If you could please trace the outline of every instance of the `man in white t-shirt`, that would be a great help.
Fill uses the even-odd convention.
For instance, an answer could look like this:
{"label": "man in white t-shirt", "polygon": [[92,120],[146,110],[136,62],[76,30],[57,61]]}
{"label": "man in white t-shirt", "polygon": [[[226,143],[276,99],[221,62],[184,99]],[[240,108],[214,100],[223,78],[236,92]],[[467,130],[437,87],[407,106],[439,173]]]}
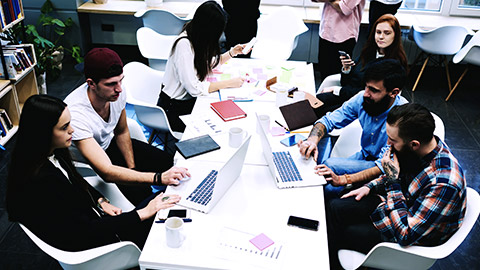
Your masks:
{"label": "man in white t-shirt", "polygon": [[123,76],[123,64],[117,53],[107,48],[94,48],[85,56],[84,67],[86,82],[71,93],[65,99],[72,116],[71,124],[75,130],[73,134],[73,141],[80,152],[105,181],[116,183],[120,190],[135,206],[154,193],[164,190],[166,185],[179,184],[179,180],[190,175],[186,168],[173,167],[173,157],[161,150],[148,144],[130,138],[130,134],[127,125],[125,108],[126,102],[126,95],[121,86]]}

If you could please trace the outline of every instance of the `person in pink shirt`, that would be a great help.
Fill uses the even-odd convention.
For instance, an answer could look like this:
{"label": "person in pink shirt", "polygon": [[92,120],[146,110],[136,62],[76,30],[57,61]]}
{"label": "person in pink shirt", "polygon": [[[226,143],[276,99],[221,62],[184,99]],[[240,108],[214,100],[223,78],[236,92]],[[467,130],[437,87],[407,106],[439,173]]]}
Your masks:
{"label": "person in pink shirt", "polygon": [[324,2],[324,6],[320,24],[319,33],[320,37],[318,57],[321,76],[322,81],[328,76],[339,72],[342,67],[338,60],[339,55],[338,51],[340,50],[352,55],[359,33],[359,29],[361,21],[365,0],[311,0],[314,2]]}

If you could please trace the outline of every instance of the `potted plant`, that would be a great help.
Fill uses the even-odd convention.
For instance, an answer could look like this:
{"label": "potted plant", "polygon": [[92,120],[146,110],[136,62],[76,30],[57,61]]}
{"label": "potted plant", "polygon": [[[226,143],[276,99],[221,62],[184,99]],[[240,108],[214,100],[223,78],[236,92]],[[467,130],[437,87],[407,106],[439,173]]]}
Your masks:
{"label": "potted plant", "polygon": [[[74,21],[70,18],[63,21],[52,16],[54,9],[51,0],[46,0],[41,9],[41,14],[38,20],[37,26],[32,24],[26,25],[22,29],[22,24],[16,24],[13,28],[6,31],[3,38],[15,44],[26,43],[30,43],[34,45],[35,53],[37,61],[36,70],[37,76],[42,76],[45,80],[45,73],[51,81],[58,78],[62,69],[62,61],[65,53],[69,53],[77,63],[83,62],[79,46],[67,46],[64,37],[67,30],[73,26]],[[25,32],[24,41],[20,42],[23,37],[23,32]],[[39,78],[39,87],[43,78]]]}

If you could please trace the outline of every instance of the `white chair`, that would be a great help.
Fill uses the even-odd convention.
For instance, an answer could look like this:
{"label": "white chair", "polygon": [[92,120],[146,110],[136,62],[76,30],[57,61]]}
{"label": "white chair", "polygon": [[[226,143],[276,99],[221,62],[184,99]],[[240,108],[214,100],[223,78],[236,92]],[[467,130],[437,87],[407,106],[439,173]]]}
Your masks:
{"label": "white chair", "polygon": [[[427,64],[432,55],[439,55],[443,61],[445,66],[449,91],[451,91],[451,82],[448,67],[448,63],[445,56],[450,56],[456,54],[461,48],[469,31],[464,26],[445,26],[430,30],[424,30],[419,27],[414,25],[413,28],[413,38],[418,47],[427,55],[416,81],[412,89],[414,92]],[[437,63],[441,63],[441,60]]]}
{"label": "white chair", "polygon": [[465,239],[477,221],[480,211],[480,195],[473,189],[467,187],[467,204],[465,216],[462,224],[458,231],[454,233],[448,241],[438,246],[430,247],[415,246],[403,247],[395,243],[390,243],[386,242],[378,244],[366,255],[352,250],[339,250],[338,254],[340,262],[343,268],[349,270],[357,269],[361,266],[382,269],[402,270],[405,269],[427,269],[433,265],[436,260],[444,258],[450,255]]}
{"label": "white chair", "polygon": [[338,74],[334,74],[329,76],[325,78],[319,87],[316,93],[317,94],[321,93],[321,91],[325,88],[335,86],[341,86],[341,75],[339,72]]}
{"label": "white chair", "polygon": [[138,265],[138,260],[141,252],[137,246],[133,242],[125,241],[111,244],[83,251],[74,252],[64,251],[51,246],[39,238],[27,228],[23,225],[19,224],[20,226],[33,242],[44,252],[59,262],[62,268],[66,270],[92,270],[127,269],[139,266]]}
{"label": "white chair", "polygon": [[455,90],[458,86],[469,69],[468,63],[469,64],[480,66],[480,31],[477,31],[471,39],[453,58],[453,63],[457,64],[461,62],[467,64],[466,68],[462,74],[459,78],[457,82],[451,90],[449,94],[446,99],[447,102]]}
{"label": "white chair", "polygon": [[123,84],[124,88],[127,93],[127,102],[134,105],[135,110],[138,120],[144,125],[152,128],[153,130],[148,141],[150,144],[158,133],[163,133],[167,134],[163,141],[167,146],[169,133],[171,134],[175,140],[180,140],[183,134],[179,132],[175,132],[171,130],[166,114],[162,108],[156,105],[161,90],[161,86],[163,78],[163,72],[158,71],[138,62],[131,62],[124,66],[124,76]]}
{"label": "white chair", "polygon": [[149,62],[149,66],[155,69],[163,71],[165,70],[166,64],[171,51],[171,49],[177,37],[176,35],[165,35],[158,33],[150,28],[146,27],[143,27],[138,29],[136,34],[138,47],[143,57],[147,58]]}
{"label": "white chair", "polygon": [[288,59],[295,48],[297,44],[297,37],[308,30],[302,19],[292,7],[283,6],[278,8],[272,13],[258,20],[257,38],[257,42],[253,48],[251,56],[253,58],[282,61]]}
{"label": "white chair", "polygon": [[143,23],[144,27],[150,28],[158,33],[165,35],[172,35],[176,36],[180,34],[182,30],[185,23],[189,21],[189,19],[181,18],[170,12],[165,10],[153,9],[147,10],[142,10],[135,13],[134,16],[138,18],[142,18]]}
{"label": "white chair", "polygon": [[[345,127],[339,130],[339,136],[333,148],[331,153],[331,157],[349,157],[354,154],[361,150],[361,140],[362,128],[359,121],[356,120],[351,123]],[[443,122],[440,117],[433,113],[431,113],[434,119],[435,123],[435,127],[434,134],[440,138],[443,142],[445,139],[445,128]]]}

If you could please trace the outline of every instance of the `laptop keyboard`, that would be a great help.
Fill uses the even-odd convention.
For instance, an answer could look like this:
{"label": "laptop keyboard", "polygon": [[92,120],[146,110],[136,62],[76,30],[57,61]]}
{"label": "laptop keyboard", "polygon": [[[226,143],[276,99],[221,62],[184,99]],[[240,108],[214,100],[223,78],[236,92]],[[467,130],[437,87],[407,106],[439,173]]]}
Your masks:
{"label": "laptop keyboard", "polygon": [[213,190],[218,173],[218,171],[214,170],[212,170],[207,176],[196,188],[187,198],[186,200],[194,202],[203,205],[207,205],[210,201],[212,197],[213,191]]}
{"label": "laptop keyboard", "polygon": [[303,180],[290,154],[291,153],[284,151],[286,152],[273,152],[273,159],[276,166],[282,182],[288,182],[301,181]]}

